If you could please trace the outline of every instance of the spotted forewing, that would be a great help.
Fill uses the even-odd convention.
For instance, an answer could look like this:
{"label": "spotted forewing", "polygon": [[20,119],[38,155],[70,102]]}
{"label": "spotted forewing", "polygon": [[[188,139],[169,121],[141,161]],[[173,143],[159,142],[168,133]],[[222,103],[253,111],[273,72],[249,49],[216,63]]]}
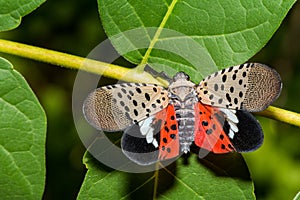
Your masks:
{"label": "spotted forewing", "polygon": [[122,83],[124,84],[119,84],[101,87],[93,91],[86,99],[83,106],[83,110],[86,120],[97,129],[112,132],[126,129],[127,127],[144,119],[156,113],[165,108],[168,104],[168,91],[160,86],[150,84],[128,83]]}
{"label": "spotted forewing", "polygon": [[282,83],[279,74],[274,70],[265,65],[257,63],[248,63],[221,70],[203,79],[197,87],[198,98],[203,104],[232,109],[239,109],[246,110],[250,112],[256,112],[264,110],[268,106],[280,95]]}

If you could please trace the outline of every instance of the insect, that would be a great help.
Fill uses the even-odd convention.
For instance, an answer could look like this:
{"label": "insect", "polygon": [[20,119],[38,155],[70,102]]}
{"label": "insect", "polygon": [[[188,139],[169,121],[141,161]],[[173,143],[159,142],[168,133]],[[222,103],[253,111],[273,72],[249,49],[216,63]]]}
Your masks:
{"label": "insect", "polygon": [[184,72],[177,72],[167,89],[154,84],[136,83],[125,83],[105,86],[98,88],[89,94],[84,103],[83,110],[86,119],[94,128],[109,132],[124,130],[121,142],[121,147],[125,155],[131,160],[141,165],[148,165],[158,161],[162,161],[175,158],[184,153],[188,153],[192,144],[213,153],[244,152],[252,151],[260,147],[263,141],[263,133],[258,121],[248,112],[256,112],[264,110],[279,96],[282,86],[281,78],[277,72],[265,65],[257,63],[247,63],[218,71],[202,80],[199,84],[194,84]]}

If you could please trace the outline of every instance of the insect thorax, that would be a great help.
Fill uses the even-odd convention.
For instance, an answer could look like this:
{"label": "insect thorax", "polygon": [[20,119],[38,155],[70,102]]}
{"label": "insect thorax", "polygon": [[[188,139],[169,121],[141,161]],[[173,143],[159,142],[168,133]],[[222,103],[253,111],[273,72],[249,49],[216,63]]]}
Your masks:
{"label": "insect thorax", "polygon": [[173,105],[175,109],[176,117],[178,124],[178,131],[180,144],[181,152],[186,153],[190,151],[190,146],[194,140],[195,113],[194,115],[195,104],[197,103],[198,99],[196,95],[195,84],[190,81],[188,76],[182,72],[178,72],[174,77],[172,82],[169,87],[169,103]]}

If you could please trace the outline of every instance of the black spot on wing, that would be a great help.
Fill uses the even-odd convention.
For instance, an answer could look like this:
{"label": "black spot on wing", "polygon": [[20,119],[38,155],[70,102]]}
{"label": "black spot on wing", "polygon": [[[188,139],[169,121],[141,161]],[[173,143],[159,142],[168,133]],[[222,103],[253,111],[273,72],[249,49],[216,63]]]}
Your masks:
{"label": "black spot on wing", "polygon": [[202,125],[204,126],[208,126],[209,122],[208,124],[208,121],[202,121]]}
{"label": "black spot on wing", "polygon": [[176,124],[172,124],[170,127],[171,129],[175,131],[176,129],[177,131],[177,127]]}
{"label": "black spot on wing", "polygon": [[169,129],[167,126],[164,126],[164,129],[168,134],[170,130]]}
{"label": "black spot on wing", "polygon": [[222,84],[220,88],[222,92],[223,90],[224,92],[224,84]]}
{"label": "black spot on wing", "polygon": [[143,92],[141,90],[138,86],[136,89],[136,92],[140,94],[141,93]]}
{"label": "black spot on wing", "polygon": [[243,77],[246,77],[247,75],[248,74],[244,71],[242,74]]}
{"label": "black spot on wing", "polygon": [[134,94],[130,89],[129,94],[132,96],[134,96]]}
{"label": "black spot on wing", "polygon": [[165,138],[162,139],[163,143],[167,143],[168,142],[167,138],[163,137]]}
{"label": "black spot on wing", "polygon": [[147,101],[150,101],[150,95],[147,93],[145,93],[145,97]]}
{"label": "black spot on wing", "polygon": [[221,97],[218,101],[219,104],[222,104],[223,100]]}
{"label": "black spot on wing", "polygon": [[235,80],[237,76],[235,75],[237,74],[233,74],[232,76],[232,80]]}
{"label": "black spot on wing", "polygon": [[226,94],[226,100],[227,98],[228,102],[231,102],[231,98],[229,94],[227,92]]}
{"label": "black spot on wing", "polygon": [[226,82],[227,78],[227,75],[225,73],[222,77],[222,82]]}
{"label": "black spot on wing", "polygon": [[207,135],[209,135],[213,133],[213,130],[211,129],[207,129],[206,132]]}
{"label": "black spot on wing", "polygon": [[121,90],[125,95],[127,92],[127,90],[123,88],[121,88]]}
{"label": "black spot on wing", "polygon": [[132,101],[134,106],[137,106],[138,104],[136,100],[134,100]]}
{"label": "black spot on wing", "polygon": [[170,134],[170,138],[175,140],[176,139],[176,135],[174,134]]}
{"label": "black spot on wing", "polygon": [[218,89],[218,84],[215,84],[214,87],[214,89],[217,93]]}
{"label": "black spot on wing", "polygon": [[141,103],[141,104],[144,109],[146,106],[144,102]]}

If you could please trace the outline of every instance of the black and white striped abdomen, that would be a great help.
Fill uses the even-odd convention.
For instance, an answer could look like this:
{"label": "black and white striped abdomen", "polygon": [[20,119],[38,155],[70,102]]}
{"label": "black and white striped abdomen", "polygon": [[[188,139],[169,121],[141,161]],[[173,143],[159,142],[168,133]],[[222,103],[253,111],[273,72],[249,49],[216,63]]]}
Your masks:
{"label": "black and white striped abdomen", "polygon": [[195,115],[194,109],[196,102],[197,104],[197,98],[191,98],[186,101],[182,102],[176,99],[171,99],[170,103],[172,104],[173,102],[174,106],[176,115],[176,119],[178,123],[178,131],[180,147],[180,152],[185,153],[189,152],[190,150],[190,146],[194,140]]}

